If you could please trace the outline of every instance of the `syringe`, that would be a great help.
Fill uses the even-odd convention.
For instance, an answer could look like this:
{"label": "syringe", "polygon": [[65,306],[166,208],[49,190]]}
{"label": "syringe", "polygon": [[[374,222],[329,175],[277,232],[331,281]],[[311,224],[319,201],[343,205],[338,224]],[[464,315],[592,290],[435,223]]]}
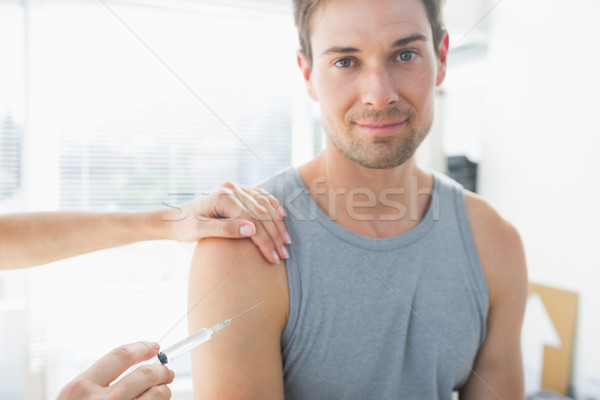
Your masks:
{"label": "syringe", "polygon": [[155,358],[146,363],[150,364],[167,364],[184,353],[205,342],[211,339],[212,334],[220,330],[231,323],[235,319],[241,316],[264,303],[262,301],[245,311],[229,319],[223,321],[214,325],[210,328],[203,328],[192,334],[186,338],[170,346],[159,352]]}

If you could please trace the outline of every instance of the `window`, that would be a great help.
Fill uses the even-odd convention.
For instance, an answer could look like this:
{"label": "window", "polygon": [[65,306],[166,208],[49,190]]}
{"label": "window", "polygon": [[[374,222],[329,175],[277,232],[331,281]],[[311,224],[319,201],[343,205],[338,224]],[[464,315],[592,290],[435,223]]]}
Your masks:
{"label": "window", "polygon": [[[17,1],[0,0],[0,212],[19,211],[22,207],[22,176],[21,151],[24,129],[25,56],[24,45],[24,15],[22,5]],[[26,283],[25,274],[21,272],[2,272],[0,276],[0,398],[22,398],[24,393],[27,343],[26,332],[27,321],[26,310]]]}
{"label": "window", "polygon": [[161,8],[111,4],[109,9],[100,3],[53,4],[44,11],[43,43],[45,56],[38,67],[44,75],[46,126],[53,131],[58,143],[60,207],[71,209],[140,209],[159,205],[170,193],[197,193],[211,188],[227,178],[249,185],[290,164],[290,141],[294,51],[296,45],[291,17],[235,8],[209,6],[186,12]]}
{"label": "window", "polygon": [[21,177],[20,152],[24,118],[24,100],[23,96],[25,83],[24,76],[24,27],[23,10],[16,1],[0,1],[0,137],[0,207],[15,197],[20,187]]}
{"label": "window", "polygon": [[[27,125],[22,109],[8,107],[0,90],[0,160],[2,167],[0,198],[24,191],[28,206],[7,205],[1,212],[44,209],[83,210],[137,210],[160,207],[165,201],[182,200],[209,190],[226,179],[252,185],[292,163],[292,135],[297,98],[308,103],[305,93],[297,90],[300,75],[295,64],[296,36],[289,3],[274,1],[185,1],[139,0],[106,2],[45,0],[9,3],[20,20],[0,9],[0,49],[14,64],[0,62],[0,83],[15,83],[12,77],[21,75],[22,86],[13,90],[19,103],[27,92]],[[0,397],[54,398],[62,386],[112,347],[135,340],[157,340],[166,346],[187,335],[186,320],[187,274],[193,245],[165,242],[149,242],[87,255],[18,273],[27,296],[19,316],[27,315],[17,331],[7,327],[17,335],[0,337],[0,348],[14,347],[14,337],[19,335],[24,353],[14,370],[19,376],[0,389]],[[175,395],[191,390],[189,358],[181,357],[173,365],[178,377],[173,388]],[[319,136],[307,131],[305,148],[318,148]],[[1,274],[0,282],[5,288],[8,273]],[[22,35],[5,34],[6,29],[18,30]],[[8,321],[5,312],[0,308],[0,321]],[[21,131],[26,124],[27,134],[24,140]],[[14,37],[28,38],[16,43]]]}

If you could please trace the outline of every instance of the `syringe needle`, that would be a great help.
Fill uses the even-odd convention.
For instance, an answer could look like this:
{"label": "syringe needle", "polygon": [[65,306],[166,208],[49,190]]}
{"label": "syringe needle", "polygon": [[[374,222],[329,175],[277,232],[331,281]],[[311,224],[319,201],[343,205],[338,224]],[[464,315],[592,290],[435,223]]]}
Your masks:
{"label": "syringe needle", "polygon": [[260,301],[259,303],[255,305],[243,312],[237,315],[232,318],[229,319],[229,321],[232,321],[237,318],[247,313],[257,307],[263,304],[264,302],[265,301]]}
{"label": "syringe needle", "polygon": [[213,332],[213,333],[218,331],[224,327],[228,325],[235,319],[245,314],[264,303],[264,301],[262,301],[257,304],[243,312],[231,318],[214,325],[210,328]]}

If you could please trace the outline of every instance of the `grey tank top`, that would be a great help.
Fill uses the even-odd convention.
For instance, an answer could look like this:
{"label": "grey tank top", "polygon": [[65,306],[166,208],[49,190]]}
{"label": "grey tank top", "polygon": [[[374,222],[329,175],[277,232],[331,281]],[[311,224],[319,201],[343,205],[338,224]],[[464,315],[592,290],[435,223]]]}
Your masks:
{"label": "grey tank top", "polygon": [[293,242],[289,247],[290,257],[286,263],[290,304],[288,321],[281,338],[285,394],[285,399],[358,399],[451,399],[453,390],[459,389],[469,378],[476,354],[485,337],[489,302],[486,282],[471,234],[462,188],[457,183],[442,175],[434,174],[434,191],[426,216],[415,228],[401,235],[380,239],[361,236],[338,225],[319,209],[306,188],[297,169],[289,168],[260,184],[278,198],[288,212],[285,222]]}

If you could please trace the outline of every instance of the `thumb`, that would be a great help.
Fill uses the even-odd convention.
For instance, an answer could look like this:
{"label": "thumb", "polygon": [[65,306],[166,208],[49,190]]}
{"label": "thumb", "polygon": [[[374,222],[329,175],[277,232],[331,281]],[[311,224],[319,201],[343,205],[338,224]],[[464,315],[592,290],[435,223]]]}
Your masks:
{"label": "thumb", "polygon": [[229,238],[239,238],[250,237],[256,233],[256,229],[255,225],[251,221],[243,220],[227,220],[224,219],[220,220],[215,220],[211,227],[213,231],[209,236]]}

